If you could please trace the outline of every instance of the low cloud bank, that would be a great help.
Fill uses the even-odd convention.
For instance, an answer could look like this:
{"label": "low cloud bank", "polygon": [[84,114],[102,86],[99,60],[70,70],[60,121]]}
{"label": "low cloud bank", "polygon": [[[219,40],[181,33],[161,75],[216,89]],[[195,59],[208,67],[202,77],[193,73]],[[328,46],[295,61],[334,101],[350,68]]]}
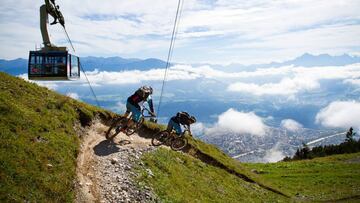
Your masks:
{"label": "low cloud bank", "polygon": [[273,148],[267,151],[263,159],[264,159],[264,162],[268,162],[270,163],[277,162],[281,160],[285,157],[284,153],[279,149],[279,144],[276,144]]}
{"label": "low cloud bank", "polygon": [[253,112],[240,112],[230,108],[230,109],[220,115],[219,115],[217,123],[211,128],[207,129],[206,132],[208,134],[219,132],[222,132],[227,133],[225,132],[240,133],[238,134],[245,133],[250,134],[258,136],[264,136],[266,132],[267,127],[263,122],[263,118],[262,118],[258,116]]}
{"label": "low cloud bank", "polygon": [[[184,80],[195,80],[203,78],[216,80],[219,82],[227,85],[227,91],[243,93],[259,96],[268,95],[292,96],[304,92],[310,92],[321,88],[321,80],[331,80],[329,79],[343,80],[344,84],[355,85],[360,85],[360,64],[352,64],[341,67],[315,67],[307,68],[301,67],[285,66],[277,68],[259,68],[252,71],[227,72],[215,69],[207,65],[194,67],[190,65],[176,65],[169,68],[167,76],[167,81]],[[164,77],[164,69],[152,69],[145,71],[135,70],[112,72],[95,70],[86,72],[90,81],[93,86],[112,85],[139,84],[150,81],[162,81]],[[57,88],[56,84],[67,84],[63,82],[42,82],[36,81],[37,84],[51,88]],[[81,80],[71,81],[71,84],[75,84],[87,85],[85,78],[82,73]],[[266,84],[262,82],[264,77],[270,79]],[[19,75],[19,77],[27,79],[27,74]]]}
{"label": "low cloud bank", "polygon": [[[359,84],[360,70],[360,64],[352,64],[340,68],[338,67],[313,67],[309,68],[299,67],[294,67],[290,70],[291,71],[287,70],[287,75],[278,82],[261,84],[255,83],[251,83],[237,82],[229,85],[227,89],[229,91],[235,92],[239,92],[251,94],[259,96],[266,95],[292,95],[303,92],[315,90],[320,88],[320,81],[333,79],[342,80],[346,83],[355,85]],[[282,67],[277,69],[282,70]],[[284,71],[287,69],[283,69]]]}
{"label": "low cloud bank", "polygon": [[78,94],[76,93],[69,93],[65,94],[69,97],[70,97],[74,99],[79,100],[80,98]]}
{"label": "low cloud bank", "polygon": [[334,101],[324,108],[320,110],[316,116],[316,123],[320,124],[326,127],[331,127],[349,129],[351,126],[360,129],[360,102],[356,101]]}
{"label": "low cloud bank", "polygon": [[283,121],[282,119],[280,126],[285,129],[290,131],[293,132],[297,131],[303,127],[302,124],[301,124],[294,120],[290,119],[284,119]]}

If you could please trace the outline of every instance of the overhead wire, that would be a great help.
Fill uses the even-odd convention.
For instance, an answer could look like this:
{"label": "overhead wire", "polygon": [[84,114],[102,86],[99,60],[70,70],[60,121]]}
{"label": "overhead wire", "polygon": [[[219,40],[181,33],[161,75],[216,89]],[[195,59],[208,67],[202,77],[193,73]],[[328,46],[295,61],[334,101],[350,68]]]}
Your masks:
{"label": "overhead wire", "polygon": [[[171,40],[168,52],[167,60],[165,70],[162,86],[159,100],[158,111],[157,111],[159,116],[160,114],[160,109],[162,101],[165,85],[167,78],[168,70],[171,63],[176,37],[178,32],[179,24],[182,12],[183,6],[183,2],[184,1],[180,0],[178,2],[176,14],[172,33]],[[100,104],[98,100],[94,90],[80,61],[79,63],[81,71],[83,72],[88,84],[98,106],[100,107]],[[76,53],[76,52],[71,39],[68,34],[64,26],[63,28],[68,41],[73,49],[74,53]]]}
{"label": "overhead wire", "polygon": [[[79,61],[79,65],[82,72],[83,72],[90,89],[90,92],[91,90],[93,96],[95,99],[96,103],[98,107],[101,107],[98,99],[92,86],[82,65],[81,61]],[[63,28],[65,33],[67,37],[67,39],[71,46],[74,52],[75,55],[76,51],[71,40],[71,39],[68,34],[64,26]]]}
{"label": "overhead wire", "polygon": [[178,1],[177,9],[174,22],[170,44],[168,52],[167,60],[165,69],[164,74],[160,96],[159,101],[157,114],[160,115],[160,112],[164,90],[167,77],[168,71],[170,64],[172,56],[176,38],[178,30],[179,24],[183,6],[183,1],[181,0]]}

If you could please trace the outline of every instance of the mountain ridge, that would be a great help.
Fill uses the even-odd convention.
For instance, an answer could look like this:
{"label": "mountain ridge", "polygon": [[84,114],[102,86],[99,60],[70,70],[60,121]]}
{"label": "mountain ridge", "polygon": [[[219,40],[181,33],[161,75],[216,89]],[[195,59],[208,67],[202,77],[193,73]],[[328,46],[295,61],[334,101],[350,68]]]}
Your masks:
{"label": "mountain ridge", "polygon": [[[353,56],[346,54],[335,56],[327,54],[313,55],[305,52],[304,54],[293,59],[280,62],[274,62],[262,64],[243,65],[237,63],[224,66],[220,65],[210,65],[227,72],[231,72],[249,70],[253,70],[259,68],[265,68],[286,66],[290,65],[307,67],[318,66],[342,66],[360,62],[360,56]],[[144,71],[156,68],[160,68],[162,69],[166,67],[166,62],[160,59],[154,58],[141,59],[137,58],[125,58],[116,56],[112,57],[101,57],[89,56],[87,57],[82,57],[81,60],[82,65],[85,71],[92,71],[96,69],[103,71],[113,72],[115,71],[138,70]],[[28,64],[27,59],[17,58],[18,59],[8,60],[0,59],[0,71],[8,73],[12,75],[18,75],[27,73],[27,66]],[[200,63],[198,64],[191,64],[194,65],[209,65],[205,63]],[[175,62],[170,65],[179,64]]]}

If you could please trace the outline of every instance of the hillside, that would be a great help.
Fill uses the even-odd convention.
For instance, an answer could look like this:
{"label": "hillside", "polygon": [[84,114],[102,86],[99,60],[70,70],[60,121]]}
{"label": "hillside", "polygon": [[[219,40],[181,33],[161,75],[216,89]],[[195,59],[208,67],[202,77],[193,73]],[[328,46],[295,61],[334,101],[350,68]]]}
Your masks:
{"label": "hillside", "polygon": [[96,114],[104,118],[108,117],[110,114],[103,110],[81,103],[69,98],[55,93],[47,89],[0,72],[0,176],[0,202],[22,202],[26,201],[35,202],[71,202],[75,196],[74,192],[73,183],[75,178],[76,160],[76,156],[79,150],[80,141],[78,130],[89,124]]}
{"label": "hillside", "polygon": [[189,145],[181,152],[175,152],[166,147],[156,148],[149,146],[151,136],[165,127],[148,122],[138,134],[128,137],[121,135],[116,138],[115,143],[107,141],[104,137],[105,125],[114,115],[110,112],[79,102],[18,78],[0,72],[0,183],[0,202],[87,202],[91,201],[100,202],[151,202],[155,201],[170,202],[286,202],[300,200],[321,201],[354,200],[359,197],[360,179],[359,153],[304,161],[267,164],[243,164],[231,158],[214,146],[189,137]]}

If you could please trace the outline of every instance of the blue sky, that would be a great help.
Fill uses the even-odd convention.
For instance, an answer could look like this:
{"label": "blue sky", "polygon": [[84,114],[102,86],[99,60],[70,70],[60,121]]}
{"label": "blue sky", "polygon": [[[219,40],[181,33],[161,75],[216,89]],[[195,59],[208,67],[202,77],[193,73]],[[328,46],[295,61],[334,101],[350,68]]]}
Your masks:
{"label": "blue sky", "polygon": [[[195,63],[201,62],[227,64],[232,63],[248,64],[287,60],[307,52],[315,54],[326,53],[337,55],[347,53],[359,55],[360,51],[360,0],[317,1],[303,0],[299,1],[289,0],[268,1],[264,0],[243,1],[239,0],[185,0],[173,58],[176,62]],[[57,0],[66,19],[67,29],[80,56],[115,56],[145,58],[153,57],[162,59],[166,58],[177,4],[177,0],[155,0],[151,1],[139,0],[126,1],[122,0],[109,0],[105,1],[91,0],[76,1],[64,0]],[[0,13],[0,58],[11,59],[19,57],[26,58],[29,50],[41,44],[41,37],[39,29],[39,8],[43,1],[17,0],[1,0]],[[58,45],[67,45],[63,31],[59,26],[51,26],[50,31],[53,42]]]}

